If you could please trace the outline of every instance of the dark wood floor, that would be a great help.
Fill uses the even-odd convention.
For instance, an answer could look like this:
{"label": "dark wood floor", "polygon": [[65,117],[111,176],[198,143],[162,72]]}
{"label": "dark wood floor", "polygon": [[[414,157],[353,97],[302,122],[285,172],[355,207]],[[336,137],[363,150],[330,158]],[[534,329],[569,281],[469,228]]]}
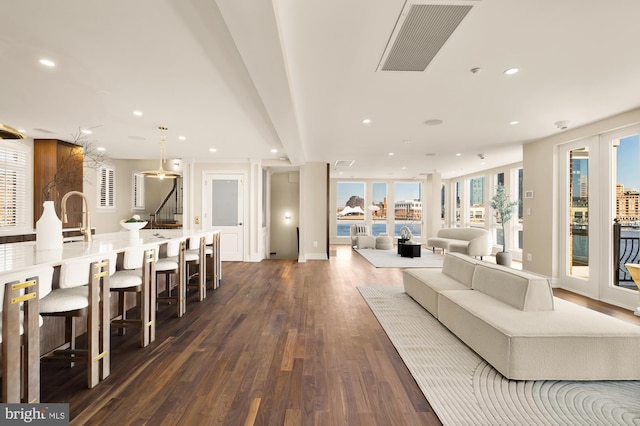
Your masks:
{"label": "dark wood floor", "polygon": [[175,318],[172,307],[163,307],[159,313],[156,342],[147,348],[139,348],[137,336],[112,337],[111,376],[92,390],[86,389],[85,367],[81,364],[71,369],[48,363],[42,365],[42,402],[69,402],[72,424],[145,424],[308,425],[428,425],[440,423],[377,321],[356,289],[358,285],[401,285],[401,271],[397,269],[377,269],[345,246],[329,261],[311,261],[304,263],[287,260],[272,260],[259,263],[223,263],[223,284],[202,303],[191,297],[184,318]]}
{"label": "dark wood floor", "polygon": [[[85,368],[82,364],[70,369],[47,363],[42,365],[42,402],[69,402],[72,424],[126,425],[130,424],[171,425],[219,424],[236,425],[438,425],[439,421],[377,321],[356,289],[358,285],[402,285],[401,269],[376,269],[347,246],[338,246],[330,261],[311,261],[304,263],[287,260],[272,260],[259,263],[223,263],[223,284],[200,303],[191,296],[185,317],[176,319],[172,307],[163,307],[159,313],[156,343],[139,349],[137,336],[112,337],[112,375],[92,390],[86,389]],[[630,313],[595,303],[599,308],[631,321],[640,320]],[[585,304],[585,299],[561,292],[560,296]]]}

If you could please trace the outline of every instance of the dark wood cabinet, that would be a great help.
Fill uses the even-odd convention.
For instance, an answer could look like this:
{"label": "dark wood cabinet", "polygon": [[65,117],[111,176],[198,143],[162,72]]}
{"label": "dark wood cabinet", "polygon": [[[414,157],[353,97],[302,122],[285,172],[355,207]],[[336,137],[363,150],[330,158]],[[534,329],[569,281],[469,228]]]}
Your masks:
{"label": "dark wood cabinet", "polygon": [[[34,226],[42,214],[44,201],[49,200],[54,201],[56,212],[61,219],[61,202],[63,195],[70,191],[83,191],[83,150],[82,146],[54,139],[34,139]],[[70,197],[67,203],[68,222],[63,224],[64,228],[78,227],[82,222],[82,212],[83,206],[81,197]],[[48,196],[44,192],[48,192]]]}

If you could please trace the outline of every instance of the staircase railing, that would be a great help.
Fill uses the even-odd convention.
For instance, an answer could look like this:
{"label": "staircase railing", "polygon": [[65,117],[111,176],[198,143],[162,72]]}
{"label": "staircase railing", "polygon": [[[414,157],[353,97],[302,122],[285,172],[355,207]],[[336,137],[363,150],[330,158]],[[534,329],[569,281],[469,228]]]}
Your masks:
{"label": "staircase railing", "polygon": [[178,177],[178,178],[173,179],[173,186],[171,190],[155,211],[156,212],[150,214],[151,220],[151,228],[157,229],[168,228],[181,228],[182,226],[183,197],[182,178]]}

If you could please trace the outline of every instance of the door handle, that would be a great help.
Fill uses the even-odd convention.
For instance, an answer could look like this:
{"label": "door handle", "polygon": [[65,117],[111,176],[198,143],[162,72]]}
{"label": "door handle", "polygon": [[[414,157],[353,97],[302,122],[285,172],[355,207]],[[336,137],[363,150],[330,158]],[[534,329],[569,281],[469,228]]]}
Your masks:
{"label": "door handle", "polygon": [[242,226],[242,222],[240,222],[239,221],[238,226]]}

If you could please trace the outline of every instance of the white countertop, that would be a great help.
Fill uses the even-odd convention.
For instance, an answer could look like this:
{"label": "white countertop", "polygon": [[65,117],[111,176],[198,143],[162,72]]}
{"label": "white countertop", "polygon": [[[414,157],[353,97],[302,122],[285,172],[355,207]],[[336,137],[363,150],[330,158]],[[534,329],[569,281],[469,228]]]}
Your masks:
{"label": "white countertop", "polygon": [[100,234],[95,234],[91,242],[77,241],[64,243],[61,249],[53,250],[37,250],[36,241],[4,244],[0,244],[0,273],[24,270],[39,264],[49,264],[57,267],[63,260],[75,258],[86,257],[103,254],[107,255],[114,252],[122,252],[128,247],[140,245],[156,246],[165,243],[170,240],[204,235],[205,231],[188,229],[141,229],[139,233],[139,239],[131,240],[129,231],[124,230],[119,232]]}

